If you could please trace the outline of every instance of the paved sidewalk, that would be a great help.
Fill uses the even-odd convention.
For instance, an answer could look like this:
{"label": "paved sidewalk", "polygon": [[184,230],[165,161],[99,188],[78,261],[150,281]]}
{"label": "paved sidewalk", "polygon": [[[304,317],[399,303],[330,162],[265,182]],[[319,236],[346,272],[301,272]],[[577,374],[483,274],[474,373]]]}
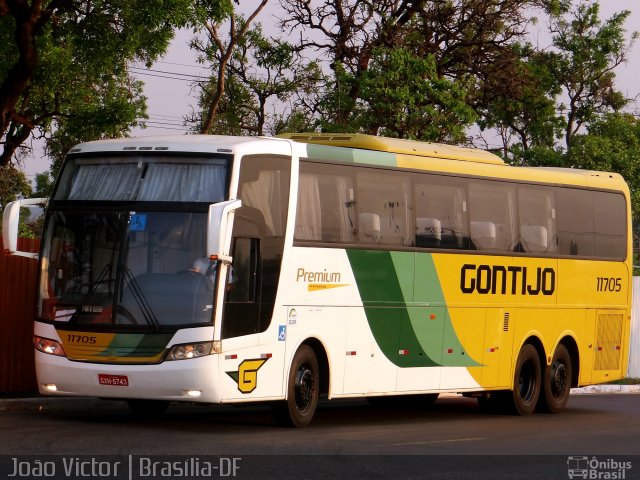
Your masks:
{"label": "paved sidewalk", "polygon": [[593,385],[585,387],[577,388],[573,388],[570,393],[579,395],[584,394],[607,394],[611,393],[620,394],[635,394],[640,393],[640,384],[635,384],[631,385]]}

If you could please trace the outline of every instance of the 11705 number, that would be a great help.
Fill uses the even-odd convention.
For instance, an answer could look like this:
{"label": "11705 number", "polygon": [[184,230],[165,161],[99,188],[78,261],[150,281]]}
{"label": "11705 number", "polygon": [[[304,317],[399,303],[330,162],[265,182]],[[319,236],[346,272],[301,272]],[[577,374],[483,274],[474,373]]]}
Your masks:
{"label": "11705 number", "polygon": [[622,287],[622,279],[619,277],[597,277],[597,292],[620,292]]}

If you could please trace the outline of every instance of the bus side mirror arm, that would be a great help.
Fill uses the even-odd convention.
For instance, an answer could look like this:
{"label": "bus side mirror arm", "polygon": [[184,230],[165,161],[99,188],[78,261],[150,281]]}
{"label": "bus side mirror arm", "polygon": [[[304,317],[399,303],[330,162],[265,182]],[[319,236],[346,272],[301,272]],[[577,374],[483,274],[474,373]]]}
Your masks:
{"label": "bus side mirror arm", "polygon": [[11,202],[6,205],[3,215],[2,228],[3,242],[5,253],[33,258],[37,258],[38,254],[34,253],[18,251],[17,246],[20,211],[21,207],[32,205],[47,205],[48,198],[36,198],[34,199],[22,199]]}
{"label": "bus side mirror arm", "polygon": [[234,214],[235,210],[241,207],[242,203],[240,199],[236,199],[209,205],[207,233],[207,254],[210,259],[217,260],[230,264],[233,258],[229,255],[230,251],[231,236]]}

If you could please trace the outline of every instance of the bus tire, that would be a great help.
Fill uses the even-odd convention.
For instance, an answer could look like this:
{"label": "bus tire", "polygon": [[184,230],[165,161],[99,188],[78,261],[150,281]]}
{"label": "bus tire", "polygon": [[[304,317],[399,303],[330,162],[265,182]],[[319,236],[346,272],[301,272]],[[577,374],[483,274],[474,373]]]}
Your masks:
{"label": "bus tire", "polygon": [[169,405],[169,401],[159,400],[150,400],[132,399],[126,401],[130,410],[136,417],[145,418],[157,418],[163,416]]}
{"label": "bus tire", "polygon": [[318,402],[319,394],[320,379],[318,362],[315,353],[309,345],[303,345],[298,350],[293,358],[289,375],[287,391],[287,399],[272,406],[273,415],[277,424],[289,427],[305,427],[309,425],[313,417]]}
{"label": "bus tire", "polygon": [[571,359],[569,353],[564,345],[560,344],[556,348],[552,360],[551,365],[545,368],[542,390],[538,404],[538,409],[543,412],[552,413],[558,413],[564,409],[568,400],[571,388],[572,370]]}
{"label": "bus tire", "polygon": [[540,359],[534,346],[530,344],[525,344],[520,351],[516,362],[514,376],[514,385],[509,400],[509,409],[514,413],[518,415],[530,415],[535,409],[540,395],[541,387],[541,368]]}

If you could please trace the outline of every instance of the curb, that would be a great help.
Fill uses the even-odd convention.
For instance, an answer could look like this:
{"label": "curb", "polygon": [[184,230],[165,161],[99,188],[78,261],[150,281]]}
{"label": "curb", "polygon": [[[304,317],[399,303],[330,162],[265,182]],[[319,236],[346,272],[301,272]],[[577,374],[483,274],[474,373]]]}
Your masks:
{"label": "curb", "polygon": [[635,384],[633,385],[594,385],[578,388],[571,389],[571,394],[581,395],[584,394],[635,394],[640,393],[640,384]]}

